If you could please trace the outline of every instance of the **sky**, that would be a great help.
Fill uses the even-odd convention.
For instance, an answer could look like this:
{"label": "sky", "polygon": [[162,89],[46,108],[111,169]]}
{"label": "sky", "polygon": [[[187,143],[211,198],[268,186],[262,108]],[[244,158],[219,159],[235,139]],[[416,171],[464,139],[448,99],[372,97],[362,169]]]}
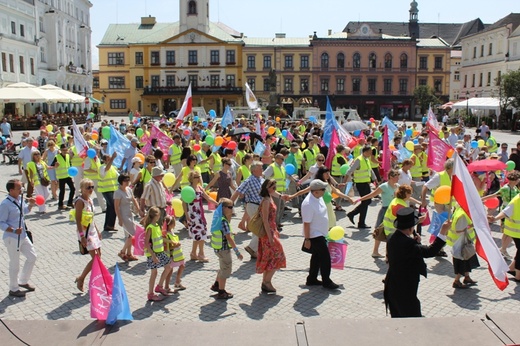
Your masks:
{"label": "sky", "polygon": [[[215,22],[219,21],[249,37],[272,37],[279,32],[286,33],[287,37],[306,37],[316,31],[318,36],[325,36],[330,28],[334,32],[341,32],[349,21],[384,21],[407,22],[409,18],[410,0],[324,0],[320,1],[312,0],[210,0],[210,21]],[[93,4],[91,11],[92,43],[94,47],[100,43],[109,24],[139,23],[142,16],[155,16],[158,22],[176,22],[179,18],[179,0],[90,0]],[[491,24],[512,12],[520,13],[520,0],[514,0],[435,0],[417,0],[419,11],[419,22],[430,23],[462,23],[479,18],[485,23]],[[98,50],[94,48],[92,58],[94,68],[98,65]]]}

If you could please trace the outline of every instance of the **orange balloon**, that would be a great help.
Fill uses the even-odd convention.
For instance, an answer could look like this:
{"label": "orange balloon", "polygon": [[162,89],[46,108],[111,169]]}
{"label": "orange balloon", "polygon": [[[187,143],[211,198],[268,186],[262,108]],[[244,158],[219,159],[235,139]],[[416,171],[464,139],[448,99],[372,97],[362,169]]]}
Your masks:
{"label": "orange balloon", "polygon": [[217,192],[215,191],[213,191],[208,194],[213,200],[214,198],[215,202],[217,198]]}
{"label": "orange balloon", "polygon": [[142,165],[144,163],[145,159],[144,155],[142,153],[138,153],[134,155],[136,156],[135,157],[139,158],[139,159]]}
{"label": "orange balloon", "polygon": [[332,196],[333,197],[331,198],[336,199],[340,197],[335,193],[333,191]]}
{"label": "orange balloon", "polygon": [[214,145],[217,146],[217,147],[222,145],[224,140],[222,136],[217,136],[214,140]]}
{"label": "orange balloon", "polygon": [[97,132],[93,132],[91,135],[91,138],[94,140],[98,140],[99,136]]}
{"label": "orange balloon", "polygon": [[280,121],[280,117],[276,117],[276,121],[279,122]]}
{"label": "orange balloon", "polygon": [[277,130],[273,127],[271,125],[268,129],[268,134],[273,135],[276,131]]}
{"label": "orange balloon", "polygon": [[434,198],[434,202],[440,204],[449,204],[451,200],[451,187],[447,186],[441,186],[435,191]]}
{"label": "orange balloon", "polygon": [[450,148],[452,149],[449,149],[447,153],[447,157],[450,158],[452,157],[454,153],[454,149]]}

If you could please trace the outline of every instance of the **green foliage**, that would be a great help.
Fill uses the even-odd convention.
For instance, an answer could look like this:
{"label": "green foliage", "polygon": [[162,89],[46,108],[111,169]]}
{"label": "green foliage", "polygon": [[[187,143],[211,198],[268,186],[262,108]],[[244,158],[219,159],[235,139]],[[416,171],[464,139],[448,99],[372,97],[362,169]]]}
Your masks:
{"label": "green foliage", "polygon": [[432,88],[428,86],[418,86],[414,91],[414,97],[416,102],[420,107],[423,114],[426,112],[430,104],[433,106],[441,102],[434,94],[434,92]]}
{"label": "green foliage", "polygon": [[503,75],[502,75],[500,83],[501,83],[501,101],[503,110],[509,106],[516,108],[520,108],[520,70],[515,71],[511,71]]}

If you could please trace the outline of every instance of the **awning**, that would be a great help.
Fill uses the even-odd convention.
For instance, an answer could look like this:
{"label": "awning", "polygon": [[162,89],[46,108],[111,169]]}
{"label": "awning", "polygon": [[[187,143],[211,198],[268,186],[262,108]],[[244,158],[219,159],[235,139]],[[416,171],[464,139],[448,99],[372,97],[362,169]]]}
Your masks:
{"label": "awning", "polygon": [[89,97],[90,103],[95,104],[93,103],[98,104],[104,104],[104,102],[98,100],[93,97]]}

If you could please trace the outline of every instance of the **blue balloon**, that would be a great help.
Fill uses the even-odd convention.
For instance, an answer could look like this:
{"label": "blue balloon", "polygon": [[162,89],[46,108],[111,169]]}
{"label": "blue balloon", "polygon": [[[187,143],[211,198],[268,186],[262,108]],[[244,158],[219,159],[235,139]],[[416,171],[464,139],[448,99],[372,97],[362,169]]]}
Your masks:
{"label": "blue balloon", "polygon": [[87,156],[92,159],[94,159],[96,156],[96,150],[92,148],[91,148],[87,150]]}
{"label": "blue balloon", "polygon": [[471,148],[476,149],[474,148],[478,148],[478,142],[476,141],[472,141],[471,144]]}
{"label": "blue balloon", "polygon": [[198,116],[194,116],[194,121],[197,122],[199,121],[199,117]]}
{"label": "blue balloon", "polygon": [[356,130],[353,132],[354,136],[358,137],[360,135],[361,131],[360,130]]}
{"label": "blue balloon", "polygon": [[290,175],[293,175],[296,171],[296,170],[295,166],[291,164],[287,164],[285,167],[286,173]]}
{"label": "blue balloon", "polygon": [[351,153],[348,157],[348,159],[352,159],[353,157],[353,156]]}
{"label": "blue balloon", "polygon": [[216,116],[216,114],[215,110],[211,109],[209,112],[209,114],[211,118],[215,118]]}
{"label": "blue balloon", "polygon": [[218,151],[220,148],[220,146],[213,146],[212,149],[213,154],[214,153]]}
{"label": "blue balloon", "polygon": [[205,127],[207,127],[208,126],[208,122],[206,121],[205,121],[201,124]]}
{"label": "blue balloon", "polygon": [[75,177],[78,173],[78,169],[75,167],[69,167],[68,172],[69,176],[71,177]]}
{"label": "blue balloon", "polygon": [[419,144],[419,143],[418,139],[414,139],[413,142],[415,144]]}
{"label": "blue balloon", "polygon": [[282,136],[286,138],[288,134],[288,131],[284,129],[281,133],[282,133]]}
{"label": "blue balloon", "polygon": [[310,116],[309,119],[311,122],[315,123],[316,122],[316,118],[314,116]]}
{"label": "blue balloon", "polygon": [[365,123],[369,126],[371,126],[372,123],[369,121],[368,121]]}
{"label": "blue balloon", "polygon": [[413,130],[411,129],[407,129],[406,132],[405,132],[408,137],[412,136],[413,132]]}

